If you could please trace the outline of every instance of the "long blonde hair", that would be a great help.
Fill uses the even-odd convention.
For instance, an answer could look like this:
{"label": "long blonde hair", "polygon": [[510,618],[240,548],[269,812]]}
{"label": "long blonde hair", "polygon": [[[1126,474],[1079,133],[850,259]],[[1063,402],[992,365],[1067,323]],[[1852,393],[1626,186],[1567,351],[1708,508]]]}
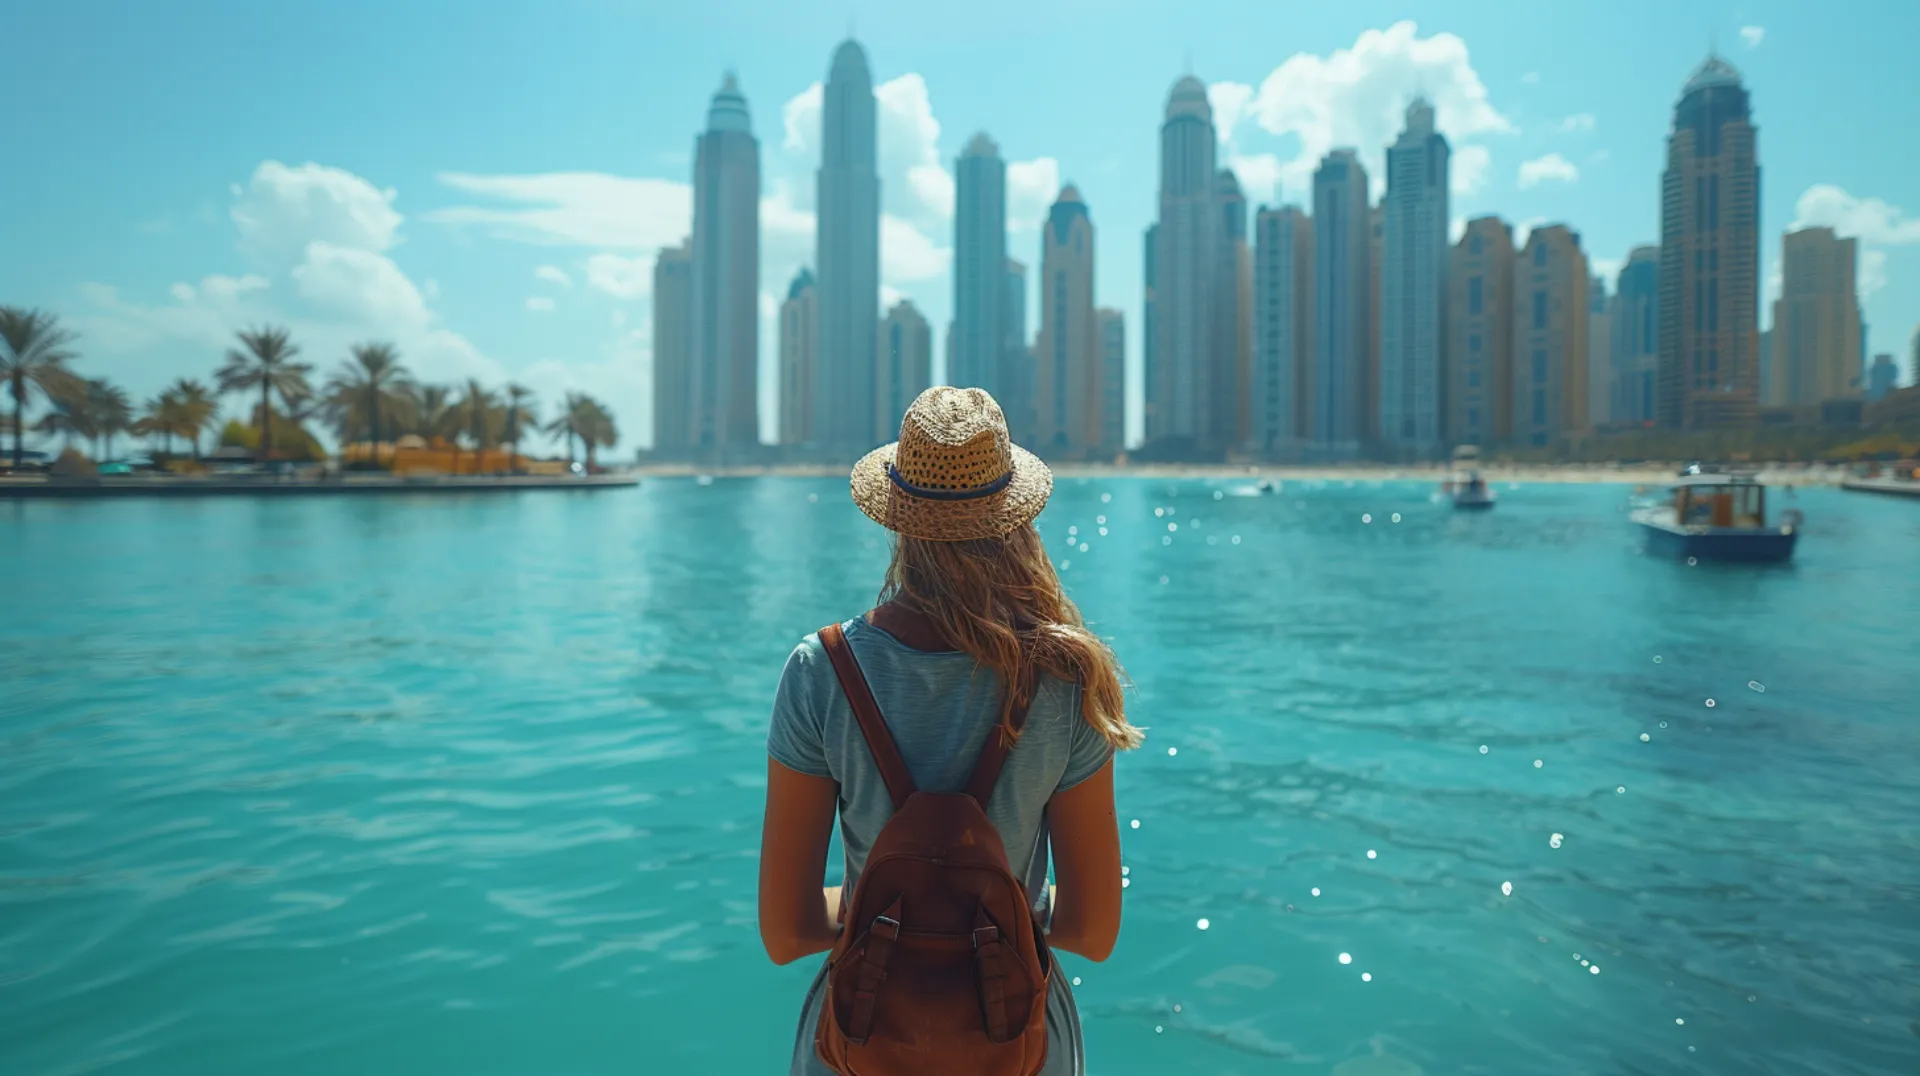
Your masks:
{"label": "long blonde hair", "polygon": [[1078,609],[1065,593],[1038,532],[1030,523],[1003,537],[942,543],[898,535],[880,601],[897,603],[927,616],[950,642],[1014,686],[1003,704],[1002,725],[1009,728],[1016,695],[1032,691],[1031,671],[1047,672],[1081,686],[1081,715],[1094,730],[1117,749],[1136,748],[1144,739],[1142,731],[1128,723],[1124,713],[1121,670],[1112,651],[1087,629]]}

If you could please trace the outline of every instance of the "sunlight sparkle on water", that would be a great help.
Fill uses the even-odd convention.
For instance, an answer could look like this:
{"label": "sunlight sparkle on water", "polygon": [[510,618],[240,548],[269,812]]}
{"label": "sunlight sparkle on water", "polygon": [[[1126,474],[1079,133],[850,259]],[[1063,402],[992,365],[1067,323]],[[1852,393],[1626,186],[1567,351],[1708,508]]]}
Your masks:
{"label": "sunlight sparkle on water", "polygon": [[1717,705],[1716,700],[1712,698],[1705,699],[1705,706],[1708,708],[1713,708]]}
{"label": "sunlight sparkle on water", "polygon": [[1110,503],[1112,498],[1111,493],[1101,493],[1100,497],[1101,503]]}
{"label": "sunlight sparkle on water", "polygon": [[1319,897],[1321,894],[1321,890],[1317,886],[1310,889],[1310,894],[1314,897]]}
{"label": "sunlight sparkle on water", "polygon": [[1503,881],[1500,888],[1503,896],[1510,896],[1513,890],[1512,882],[1508,881]]}
{"label": "sunlight sparkle on water", "polygon": [[1167,750],[1167,753],[1170,757],[1178,755],[1178,748],[1170,746]]}
{"label": "sunlight sparkle on water", "polygon": [[1368,972],[1363,972],[1361,976],[1362,982],[1371,982],[1372,978],[1371,974]]}
{"label": "sunlight sparkle on water", "polygon": [[1196,925],[1197,929],[1204,931],[1210,929],[1210,923],[1209,919],[1202,917],[1197,920]]}
{"label": "sunlight sparkle on water", "polygon": [[1140,820],[1136,818],[1130,821],[1130,828],[1138,830],[1141,825]]}
{"label": "sunlight sparkle on water", "polygon": [[1489,750],[1488,746],[1483,744],[1479,747],[1478,751],[1482,756],[1488,754]]}
{"label": "sunlight sparkle on water", "polygon": [[1564,837],[1561,833],[1555,832],[1550,837],[1549,843],[1551,848],[1555,849],[1559,849],[1562,845]]}
{"label": "sunlight sparkle on water", "polygon": [[1370,860],[1377,859],[1377,852],[1373,849],[1368,849],[1365,856]]}
{"label": "sunlight sparkle on water", "polygon": [[1346,952],[1341,952],[1338,956],[1338,960],[1340,964],[1345,965],[1350,964],[1352,959],[1350,954]]}
{"label": "sunlight sparkle on water", "polygon": [[1763,694],[1766,690],[1765,685],[1753,680],[1749,680],[1747,685],[1749,689]]}

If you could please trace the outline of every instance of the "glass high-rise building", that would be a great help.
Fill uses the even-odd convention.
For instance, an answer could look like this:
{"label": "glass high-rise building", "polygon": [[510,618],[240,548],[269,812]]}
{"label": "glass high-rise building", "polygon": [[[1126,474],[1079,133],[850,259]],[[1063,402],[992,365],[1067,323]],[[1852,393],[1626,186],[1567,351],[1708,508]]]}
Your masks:
{"label": "glass high-rise building", "polygon": [[1355,456],[1366,436],[1368,410],[1365,392],[1372,349],[1371,287],[1372,218],[1366,173],[1353,149],[1335,149],[1321,161],[1313,180],[1315,337],[1314,394],[1311,438],[1316,454],[1324,456]]}
{"label": "glass high-rise building", "polygon": [[1738,72],[1719,56],[1710,56],[1685,84],[1675,109],[1661,188],[1659,379],[1658,405],[1661,425],[1686,429],[1748,424],[1756,420],[1759,401],[1760,171],[1749,97]]}
{"label": "glass high-rise building", "polygon": [[956,387],[980,387],[1001,399],[1007,388],[1000,383],[1006,345],[1006,165],[995,143],[983,132],[973,136],[955,163],[953,347],[948,356],[947,381]]}
{"label": "glass high-rise building", "polygon": [[1035,452],[1069,457],[1085,456],[1099,447],[1102,439],[1103,368],[1094,289],[1095,234],[1088,209],[1076,188],[1069,184],[1060,192],[1043,227],[1041,245],[1039,328],[1034,346],[1034,408],[1036,427]]}
{"label": "glass high-rise building", "polygon": [[1255,314],[1255,339],[1251,397],[1252,429],[1249,446],[1258,456],[1293,456],[1310,433],[1314,339],[1314,239],[1312,218],[1294,205],[1275,209],[1261,208],[1255,218],[1253,306]]}
{"label": "glass high-rise building", "polygon": [[1125,406],[1125,326],[1123,313],[1116,309],[1102,308],[1097,311],[1101,374],[1100,432],[1098,444],[1098,455],[1109,458],[1123,451],[1126,443]]}
{"label": "glass high-rise building", "polygon": [[1404,131],[1386,153],[1387,188],[1384,203],[1384,246],[1380,277],[1379,440],[1398,454],[1426,457],[1437,454],[1442,441],[1445,409],[1444,349],[1445,273],[1449,257],[1449,145],[1435,127],[1434,109],[1424,98],[1416,97],[1406,110]]}
{"label": "glass high-rise building", "polygon": [[1214,272],[1214,321],[1211,340],[1212,355],[1208,371],[1207,437],[1202,449],[1207,456],[1219,456],[1246,443],[1251,427],[1252,301],[1250,250],[1248,244],[1248,205],[1236,176],[1230,169],[1220,169],[1216,179],[1219,221]]}
{"label": "glass high-rise building", "polygon": [[876,347],[880,297],[880,183],[877,172],[876,101],[866,54],[857,43],[849,39],[836,48],[824,89],[822,108],[822,160],[817,174],[816,271],[816,319],[818,342],[814,352],[817,375],[812,434],[821,449],[839,458],[867,451],[893,432],[875,427]]}
{"label": "glass high-rise building", "polygon": [[1617,276],[1614,296],[1610,305],[1610,364],[1612,371],[1611,412],[1613,422],[1645,426],[1657,419],[1659,345],[1660,257],[1659,247],[1643,246],[1634,248]]}
{"label": "glass high-rise building", "polygon": [[661,458],[684,458],[691,452],[693,426],[689,409],[692,356],[692,248],[690,239],[679,246],[661,249],[656,258],[652,278],[652,352],[653,412],[652,453]]}
{"label": "glass high-rise building", "polygon": [[902,298],[891,308],[879,327],[875,425],[882,430],[897,430],[902,417],[913,400],[931,385],[932,342],[929,323],[909,299]]}
{"label": "glass high-rise building", "polygon": [[1150,262],[1153,340],[1147,396],[1146,437],[1149,447],[1172,455],[1193,455],[1213,440],[1209,371],[1214,361],[1215,283],[1219,262],[1220,207],[1217,196],[1216,135],[1205,85],[1188,75],[1175,83],[1168,97],[1160,137],[1158,216]]}
{"label": "glass high-rise building", "polygon": [[706,129],[695,142],[692,256],[692,344],[690,392],[685,404],[690,414],[692,447],[701,457],[716,458],[758,445],[759,259],[760,164],[758,143],[752,133],[748,107],[733,75],[729,73],[711,101]]}
{"label": "glass high-rise building", "polygon": [[795,274],[779,312],[779,420],[778,443],[788,446],[804,445],[812,440],[813,402],[816,375],[814,349],[817,344],[815,281],[811,270],[804,267]]}

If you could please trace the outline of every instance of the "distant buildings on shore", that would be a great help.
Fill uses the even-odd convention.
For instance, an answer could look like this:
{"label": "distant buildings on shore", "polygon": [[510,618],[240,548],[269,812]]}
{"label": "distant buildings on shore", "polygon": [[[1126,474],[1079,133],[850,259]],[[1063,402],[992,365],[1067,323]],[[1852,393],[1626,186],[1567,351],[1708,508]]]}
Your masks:
{"label": "distant buildings on shore", "polygon": [[[1156,211],[1142,238],[1142,400],[1137,458],[1169,461],[1441,459],[1457,444],[1556,451],[1606,429],[1711,430],[1849,416],[1893,387],[1899,371],[1890,354],[1865,367],[1855,239],[1818,227],[1786,233],[1770,332],[1760,332],[1760,170],[1751,102],[1738,71],[1711,55],[1680,88],[1660,184],[1660,243],[1634,247],[1611,279],[1597,273],[1578,232],[1564,222],[1515,227],[1493,215],[1458,224],[1451,218],[1451,153],[1442,117],[1424,96],[1406,102],[1403,127],[1386,151],[1379,201],[1357,148],[1333,148],[1312,175],[1308,204],[1249,207],[1240,179],[1223,162],[1207,85],[1190,74],[1173,82],[1160,117]],[[737,79],[727,75],[696,141],[693,235],[659,254],[654,270],[654,457],[724,462],[771,458],[845,460],[889,439],[904,405],[934,377],[933,329],[909,297],[881,311],[876,99],[865,50],[849,39],[833,52],[823,89],[814,263],[795,275],[778,307],[775,446],[759,444],[759,149]],[[1009,251],[1008,164],[991,136],[977,132],[954,160],[952,316],[942,333],[946,382],[989,389],[1002,404],[1015,438],[1052,459],[1111,459],[1127,451],[1126,326],[1121,311],[1098,304],[1095,213],[1069,182],[1039,224],[1035,318],[1027,318],[1028,268]],[[1920,383],[1920,329],[1909,357]]]}

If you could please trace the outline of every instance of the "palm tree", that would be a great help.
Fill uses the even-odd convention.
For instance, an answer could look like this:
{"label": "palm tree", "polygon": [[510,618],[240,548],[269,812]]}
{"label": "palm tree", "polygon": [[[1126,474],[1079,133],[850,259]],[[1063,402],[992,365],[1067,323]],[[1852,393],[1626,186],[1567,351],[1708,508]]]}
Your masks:
{"label": "palm tree", "polygon": [[77,356],[68,346],[74,338],[72,333],[60,328],[53,313],[8,306],[0,307],[0,378],[4,378],[13,401],[13,426],[12,467],[19,470],[23,459],[22,436],[23,411],[30,392],[36,389],[51,400],[56,394],[71,387],[74,377],[65,365]]}
{"label": "palm tree", "polygon": [[285,328],[267,326],[239,332],[237,336],[245,349],[229,349],[225,364],[216,374],[221,392],[247,391],[257,387],[260,392],[261,433],[260,442],[262,458],[270,458],[273,444],[271,433],[272,414],[271,397],[277,393],[290,406],[294,399],[311,395],[306,376],[313,368],[308,364],[291,361],[299,352]]}
{"label": "palm tree", "polygon": [[576,437],[584,438],[582,422],[585,418],[583,404],[587,398],[582,394],[569,392],[565,395],[560,412],[551,423],[545,427],[545,432],[556,438],[564,437],[569,463],[575,460],[574,441]]}
{"label": "palm tree", "polygon": [[450,401],[450,392],[446,387],[437,385],[414,385],[410,394],[411,432],[425,439],[444,438],[458,425],[458,416]]}
{"label": "palm tree", "polygon": [[176,398],[178,406],[177,422],[172,432],[191,440],[195,459],[200,457],[200,435],[211,423],[217,410],[217,402],[204,385],[194,379],[179,379],[167,390],[167,394]]}
{"label": "palm tree", "polygon": [[132,432],[150,437],[161,437],[165,456],[172,457],[172,440],[181,422],[180,403],[176,395],[169,391],[148,401],[144,406],[141,417],[132,425]]}
{"label": "palm tree", "polygon": [[602,446],[610,447],[618,442],[618,431],[612,416],[603,406],[586,394],[567,393],[563,411],[547,428],[549,433],[555,436],[564,435],[567,441],[569,460],[573,458],[573,439],[578,437],[585,449],[588,471],[596,467],[596,448]]}
{"label": "palm tree", "polygon": [[483,387],[477,379],[469,379],[465,395],[457,406],[461,432],[472,442],[476,454],[475,471],[477,475],[487,447],[497,442],[494,432],[494,421],[498,407],[497,396]]}
{"label": "palm tree", "polygon": [[532,391],[518,384],[509,384],[506,390],[507,404],[504,427],[504,437],[510,448],[509,468],[516,474],[519,469],[518,447],[523,430],[523,423],[538,429],[538,419],[531,407]]}
{"label": "palm tree", "polygon": [[72,451],[74,439],[92,440],[96,428],[90,408],[91,399],[85,383],[74,377],[61,382],[56,389],[48,393],[49,410],[35,423],[36,432],[50,436],[57,435],[61,437],[63,450]]}
{"label": "palm tree", "polygon": [[410,381],[393,344],[376,342],[352,346],[350,359],[325,386],[326,414],[334,424],[343,444],[357,435],[364,435],[370,446],[370,459],[378,464],[378,447],[383,431],[397,432],[403,424]]}
{"label": "palm tree", "polygon": [[86,382],[87,409],[92,427],[92,435],[97,442],[104,441],[105,453],[99,456],[103,460],[112,456],[115,435],[130,430],[133,420],[133,411],[130,399],[124,390],[102,379],[93,379]]}

